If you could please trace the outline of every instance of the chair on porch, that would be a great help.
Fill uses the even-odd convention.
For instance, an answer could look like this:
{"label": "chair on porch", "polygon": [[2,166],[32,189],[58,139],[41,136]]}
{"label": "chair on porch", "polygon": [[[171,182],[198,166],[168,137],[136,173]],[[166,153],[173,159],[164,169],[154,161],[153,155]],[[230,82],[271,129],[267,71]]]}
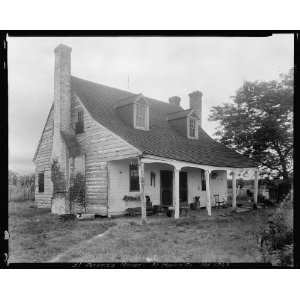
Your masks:
{"label": "chair on porch", "polygon": [[225,200],[222,198],[221,200],[219,194],[215,194],[213,195],[216,207],[218,208],[222,207],[225,203]]}
{"label": "chair on porch", "polygon": [[150,196],[147,195],[145,196],[146,200],[146,214],[148,215],[152,215],[153,213],[153,206],[151,201]]}
{"label": "chair on porch", "polygon": [[190,209],[192,210],[196,210],[200,208],[200,196],[197,196],[193,197],[193,199],[194,200],[191,204],[190,202]]}

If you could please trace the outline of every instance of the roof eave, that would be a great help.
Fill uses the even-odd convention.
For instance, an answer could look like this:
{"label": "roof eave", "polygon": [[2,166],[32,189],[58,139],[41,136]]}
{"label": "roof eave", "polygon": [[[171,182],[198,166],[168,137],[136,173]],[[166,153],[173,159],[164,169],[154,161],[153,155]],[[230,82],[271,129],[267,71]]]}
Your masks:
{"label": "roof eave", "polygon": [[34,156],[32,160],[35,164],[35,162],[38,152],[42,139],[46,126],[50,117],[51,112],[54,107],[54,103],[52,103],[52,104],[49,111],[46,121],[44,125],[43,130],[38,143]]}

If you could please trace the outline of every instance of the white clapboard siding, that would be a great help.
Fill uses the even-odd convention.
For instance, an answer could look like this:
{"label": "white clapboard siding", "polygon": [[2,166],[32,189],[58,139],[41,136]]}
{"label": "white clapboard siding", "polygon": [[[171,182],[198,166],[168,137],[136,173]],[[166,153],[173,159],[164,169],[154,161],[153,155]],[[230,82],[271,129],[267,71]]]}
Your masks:
{"label": "white clapboard siding", "polygon": [[77,121],[78,111],[83,110],[84,126],[84,132],[75,136],[85,154],[86,193],[88,205],[87,206],[87,211],[100,214],[107,214],[108,188],[108,180],[107,161],[119,158],[137,155],[137,150],[111,132],[94,120],[76,95],[73,95],[72,100],[72,119],[73,128],[75,128],[75,122]]}
{"label": "white clapboard siding", "polygon": [[[71,104],[71,121],[73,129],[77,121],[79,109],[83,111],[84,127],[84,132],[75,136],[85,154],[86,195],[87,199],[87,212],[95,213],[107,215],[108,191],[108,180],[107,161],[114,160],[138,155],[138,150],[130,145],[94,120],[76,95],[73,94]],[[53,189],[51,178],[50,165],[50,161],[52,149],[53,135],[53,108],[51,110],[43,132],[35,161],[36,167],[36,189],[35,196],[38,207],[50,207]],[[42,171],[45,172],[45,188],[43,193],[38,193],[38,173]]]}
{"label": "white clapboard siding", "polygon": [[[44,208],[51,208],[51,201],[53,190],[53,185],[51,180],[50,161],[52,149],[53,133],[53,107],[50,111],[41,139],[35,159],[35,175],[36,173],[35,180],[35,200],[37,207]],[[39,194],[38,187],[38,175],[40,172],[44,172],[44,192]]]}

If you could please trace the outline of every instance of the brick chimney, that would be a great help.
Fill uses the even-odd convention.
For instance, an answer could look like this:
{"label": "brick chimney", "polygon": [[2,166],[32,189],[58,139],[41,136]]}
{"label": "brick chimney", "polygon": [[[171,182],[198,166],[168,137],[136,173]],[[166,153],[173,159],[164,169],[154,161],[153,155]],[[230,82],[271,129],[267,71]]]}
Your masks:
{"label": "brick chimney", "polygon": [[59,127],[63,131],[70,132],[71,126],[71,71],[71,51],[72,49],[68,46],[61,44],[55,48],[55,62],[54,85],[54,103],[56,115],[55,121],[60,123]]}
{"label": "brick chimney", "polygon": [[71,48],[65,45],[61,44],[54,49],[55,55],[54,86],[54,109],[53,116],[54,122],[51,161],[51,166],[54,159],[57,160],[60,172],[56,175],[55,184],[53,181],[53,189],[54,195],[52,200],[51,211],[58,214],[68,213],[70,206],[68,201],[67,192],[69,184],[69,151],[62,134],[72,134],[71,123]]}
{"label": "brick chimney", "polygon": [[179,106],[180,106],[180,104],[181,98],[177,96],[174,96],[169,98],[169,103],[172,104]]}
{"label": "brick chimney", "polygon": [[61,130],[62,131],[70,134],[72,132],[71,125],[71,51],[72,49],[68,46],[61,44],[54,49],[55,55],[54,85],[54,130],[53,135],[52,158],[58,159],[61,169],[67,177],[67,148],[61,134]]}
{"label": "brick chimney", "polygon": [[202,126],[202,92],[198,91],[195,91],[189,94],[190,102],[190,108],[194,110],[197,115],[199,119],[199,124],[201,128]]}

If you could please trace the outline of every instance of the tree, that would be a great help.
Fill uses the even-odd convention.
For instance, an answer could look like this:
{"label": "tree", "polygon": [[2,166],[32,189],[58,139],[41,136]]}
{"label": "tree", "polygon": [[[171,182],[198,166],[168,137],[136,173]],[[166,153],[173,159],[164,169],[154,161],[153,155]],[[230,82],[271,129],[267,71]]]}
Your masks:
{"label": "tree", "polygon": [[19,180],[21,187],[23,190],[23,196],[24,200],[34,200],[35,182],[35,174],[31,174],[29,175],[21,175],[19,176]]}
{"label": "tree", "polygon": [[11,170],[9,170],[8,178],[9,180],[9,184],[12,185],[16,186],[18,182],[18,174],[15,172]]}
{"label": "tree", "polygon": [[238,152],[247,156],[258,162],[263,172],[274,177],[281,177],[288,179],[293,167],[293,126],[292,122],[293,118],[293,68],[286,74],[281,74],[279,81],[258,81],[250,82],[246,81],[233,97],[233,103],[228,103],[213,107],[210,112],[209,120],[214,121],[218,121],[220,125],[215,134],[219,141]]}

